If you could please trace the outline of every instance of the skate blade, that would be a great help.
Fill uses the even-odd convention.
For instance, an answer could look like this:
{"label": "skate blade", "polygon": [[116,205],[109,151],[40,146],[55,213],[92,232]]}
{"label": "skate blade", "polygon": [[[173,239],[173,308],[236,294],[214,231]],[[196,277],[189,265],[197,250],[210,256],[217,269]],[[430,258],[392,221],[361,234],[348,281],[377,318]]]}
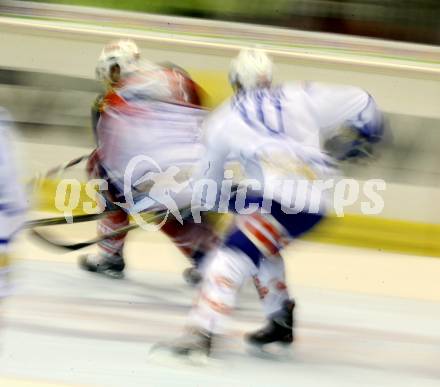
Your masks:
{"label": "skate blade", "polygon": [[109,271],[104,271],[100,273],[99,273],[109,278],[114,279],[121,280],[119,279],[124,279],[125,275],[123,272]]}
{"label": "skate blade", "polygon": [[161,365],[174,368],[177,365],[184,366],[203,367],[211,365],[211,360],[207,355],[202,353],[198,351],[192,352],[187,355],[177,354],[172,343],[157,343],[152,346],[149,351],[147,356],[149,361],[155,364]]}
{"label": "skate blade", "polygon": [[291,344],[275,343],[263,345],[262,346],[246,343],[246,349],[248,353],[252,356],[260,358],[267,360],[272,360],[281,361],[279,360],[287,361],[291,361],[293,358],[293,349]]}
{"label": "skate blade", "polygon": [[90,270],[84,267],[81,267],[80,265],[80,269],[84,270],[84,271],[93,274],[91,275],[96,275],[106,278],[114,279],[119,280],[126,278],[124,272],[108,271],[96,271]]}

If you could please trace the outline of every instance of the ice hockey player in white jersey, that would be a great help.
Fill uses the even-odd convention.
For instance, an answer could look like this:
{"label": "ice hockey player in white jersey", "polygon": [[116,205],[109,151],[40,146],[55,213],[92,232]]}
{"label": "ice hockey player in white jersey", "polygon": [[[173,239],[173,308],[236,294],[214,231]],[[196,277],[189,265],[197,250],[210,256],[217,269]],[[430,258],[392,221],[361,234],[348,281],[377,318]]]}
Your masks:
{"label": "ice hockey player in white jersey", "polygon": [[0,299],[4,297],[8,292],[8,283],[7,279],[9,271],[9,258],[11,246],[11,242],[21,227],[24,220],[24,213],[27,206],[24,191],[19,181],[18,171],[12,150],[13,146],[11,139],[11,118],[6,111],[0,107]]}
{"label": "ice hockey player in white jersey", "polygon": [[[264,52],[259,50],[243,50],[231,63],[230,80],[237,93],[210,115],[204,123],[206,154],[200,165],[201,177],[217,183],[218,190],[217,197],[205,198],[206,208],[218,206],[227,158],[239,160],[246,178],[247,196],[229,205],[236,213],[234,225],[219,249],[212,254],[204,272],[204,279],[196,302],[190,313],[188,334],[170,348],[174,353],[186,356],[195,353],[209,354],[213,337],[224,332],[226,319],[234,308],[237,293],[247,279],[254,277],[268,322],[262,329],[246,336],[249,343],[259,346],[274,343],[291,344],[294,338],[293,325],[294,301],[289,295],[285,280],[284,265],[280,252],[290,241],[314,228],[325,215],[326,200],[322,192],[314,189],[313,181],[318,177],[325,177],[332,169],[333,160],[322,151],[321,139],[336,137],[336,128],[349,127],[350,136],[343,136],[334,156],[340,159],[363,156],[366,147],[379,141],[382,135],[382,116],[371,96],[357,87],[330,85],[308,82],[272,86],[272,62]],[[288,181],[304,186],[293,191],[285,188]],[[259,209],[254,211],[243,211],[252,207]]]}

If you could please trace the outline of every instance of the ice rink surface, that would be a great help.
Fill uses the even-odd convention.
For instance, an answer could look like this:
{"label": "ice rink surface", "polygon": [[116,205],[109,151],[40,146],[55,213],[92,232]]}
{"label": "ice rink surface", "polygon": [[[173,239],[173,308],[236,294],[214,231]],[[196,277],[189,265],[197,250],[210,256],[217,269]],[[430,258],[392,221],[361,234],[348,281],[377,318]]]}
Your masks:
{"label": "ice rink surface", "polygon": [[[301,242],[286,252],[290,280],[297,303],[297,340],[291,352],[284,356],[257,356],[248,352],[242,341],[242,333],[260,327],[262,316],[254,289],[249,285],[242,292],[237,310],[230,325],[231,337],[220,343],[211,361],[205,366],[193,366],[177,362],[166,364],[149,355],[150,346],[159,341],[171,340],[181,334],[194,293],[182,280],[180,272],[187,264],[165,237],[134,232],[126,246],[129,266],[125,280],[114,280],[81,271],[76,267],[76,253],[63,254],[45,250],[23,237],[19,244],[17,261],[13,273],[14,295],[5,302],[0,367],[0,386],[182,386],[338,386],[440,386],[440,305],[437,279],[440,275],[440,260]],[[78,240],[93,231],[90,226],[70,226],[81,230],[74,234]]]}

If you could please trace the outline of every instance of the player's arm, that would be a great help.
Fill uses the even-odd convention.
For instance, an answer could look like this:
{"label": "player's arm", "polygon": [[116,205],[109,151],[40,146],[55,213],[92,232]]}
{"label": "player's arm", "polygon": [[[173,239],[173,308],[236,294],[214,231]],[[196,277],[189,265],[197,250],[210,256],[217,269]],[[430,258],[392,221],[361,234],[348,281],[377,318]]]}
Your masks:
{"label": "player's arm", "polygon": [[227,142],[220,136],[216,135],[208,139],[205,143],[205,152],[200,162],[198,163],[196,177],[198,179],[208,179],[219,183],[223,180],[224,169],[229,152]]}
{"label": "player's arm", "polygon": [[[217,118],[221,118],[221,115],[217,115],[216,111],[206,119],[202,126],[203,140],[205,148],[203,156],[197,164],[195,170],[191,184],[196,193],[200,193],[201,197],[200,200],[207,208],[212,209],[214,208],[220,195],[221,183],[223,179],[225,166],[230,152],[225,125],[225,121]],[[205,186],[216,184],[216,196],[208,195],[203,192]]]}
{"label": "player's arm", "polygon": [[316,112],[315,115],[321,130],[322,137],[326,140],[326,148],[337,158],[342,160],[369,156],[373,149],[373,145],[379,142],[384,136],[384,120],[383,115],[372,96],[362,89],[357,87],[319,84],[311,83],[306,90],[311,98]]}
{"label": "player's arm", "polygon": [[94,101],[92,105],[91,112],[91,119],[92,127],[96,143],[98,145],[97,126],[98,122],[101,114],[103,101],[104,100],[104,96],[103,94],[99,94]]}

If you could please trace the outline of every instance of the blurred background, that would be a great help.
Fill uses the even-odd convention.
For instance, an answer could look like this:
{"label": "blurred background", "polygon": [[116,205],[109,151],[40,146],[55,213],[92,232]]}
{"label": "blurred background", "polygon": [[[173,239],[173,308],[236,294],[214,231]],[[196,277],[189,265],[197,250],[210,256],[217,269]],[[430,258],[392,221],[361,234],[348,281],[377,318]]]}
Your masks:
{"label": "blurred background", "polygon": [[[157,62],[171,61],[186,69],[207,92],[206,105],[213,108],[232,93],[227,81],[228,62],[242,46],[257,45],[268,50],[276,61],[275,81],[310,80],[357,85],[371,93],[385,113],[393,133],[393,141],[377,160],[367,165],[345,165],[344,173],[361,181],[370,178],[384,178],[389,186],[385,194],[385,209],[379,217],[365,217],[360,214],[360,201],[347,210],[352,217],[330,220],[338,225],[322,229],[321,240],[440,256],[440,240],[437,236],[440,207],[437,202],[440,186],[438,145],[440,141],[440,76],[440,49],[438,45],[440,30],[440,2],[427,0],[401,2],[397,1],[283,1],[279,0],[248,2],[227,0],[221,1],[66,1],[36,2],[3,0],[0,4],[0,25],[2,54],[0,58],[0,104],[8,109],[15,119],[17,128],[29,149],[24,153],[32,155],[27,170],[30,175],[91,150],[94,144],[89,115],[91,105],[101,86],[93,79],[96,61],[102,46],[109,40],[121,37],[133,38],[141,47],[143,58]],[[36,208],[53,210],[53,187],[49,181],[35,203]],[[41,147],[52,147],[54,152],[44,152]]]}
{"label": "blurred background", "polygon": [[[281,0],[249,1],[227,0],[122,0],[22,1],[0,0],[0,104],[11,112],[19,139],[15,142],[21,154],[25,181],[55,166],[92,151],[94,144],[89,109],[101,87],[95,79],[95,64],[104,44],[116,38],[132,38],[140,47],[143,58],[156,62],[173,62],[184,68],[206,90],[205,106],[215,107],[232,93],[227,80],[228,64],[241,47],[258,45],[269,52],[275,63],[275,82],[308,80],[355,85],[365,88],[377,101],[391,126],[392,140],[376,159],[364,164],[342,166],[344,174],[361,182],[369,178],[386,180],[384,212],[376,216],[363,216],[360,210],[361,199],[347,209],[345,218],[332,217],[312,235],[288,252],[288,271],[295,280],[294,290],[304,302],[300,323],[299,360],[294,369],[300,386],[315,385],[307,376],[316,377],[316,365],[330,371],[325,377],[328,386],[381,385],[436,386],[440,377],[438,367],[440,332],[438,324],[440,292],[440,187],[440,1],[434,0]],[[133,233],[128,244],[129,279],[117,284],[89,278],[76,268],[76,256],[59,254],[36,247],[25,238],[19,242],[18,255],[22,259],[18,296],[12,299],[8,320],[12,328],[0,367],[7,375],[56,376],[58,380],[100,385],[146,385],[136,378],[153,378],[151,385],[159,385],[164,371],[144,367],[144,352],[134,344],[153,341],[163,333],[162,323],[177,335],[192,293],[181,284],[180,273],[185,265],[175,248],[162,236]],[[57,212],[53,202],[58,179],[46,179],[32,197],[32,216]],[[264,363],[265,375],[261,375],[261,385],[291,385],[291,379],[272,379],[278,371],[290,376],[292,364]],[[238,331],[258,319],[256,304],[245,303],[239,314]],[[79,225],[62,235],[83,241],[95,234],[94,224],[86,227]],[[183,374],[191,380],[188,385],[214,385],[210,374],[200,382],[193,371]],[[237,358],[248,376],[254,378],[254,362],[241,358]],[[111,375],[106,373],[118,350],[124,357]],[[62,176],[86,178],[82,164]],[[235,382],[242,387],[238,368],[231,367]],[[29,351],[22,337],[29,339],[36,351]],[[168,377],[183,377],[175,369]],[[22,358],[34,366],[22,367]],[[94,355],[106,364],[90,360]],[[81,357],[85,347],[90,357]],[[178,291],[170,290],[169,280]]]}
{"label": "blurred background", "polygon": [[235,0],[154,0],[150,1],[136,0],[119,1],[115,0],[52,0],[46,2],[82,5],[152,13],[259,24],[263,24],[312,31],[330,32],[432,44],[438,44],[440,40],[440,30],[439,26],[440,10],[439,2],[435,0],[319,0],[263,0],[250,2]]}

